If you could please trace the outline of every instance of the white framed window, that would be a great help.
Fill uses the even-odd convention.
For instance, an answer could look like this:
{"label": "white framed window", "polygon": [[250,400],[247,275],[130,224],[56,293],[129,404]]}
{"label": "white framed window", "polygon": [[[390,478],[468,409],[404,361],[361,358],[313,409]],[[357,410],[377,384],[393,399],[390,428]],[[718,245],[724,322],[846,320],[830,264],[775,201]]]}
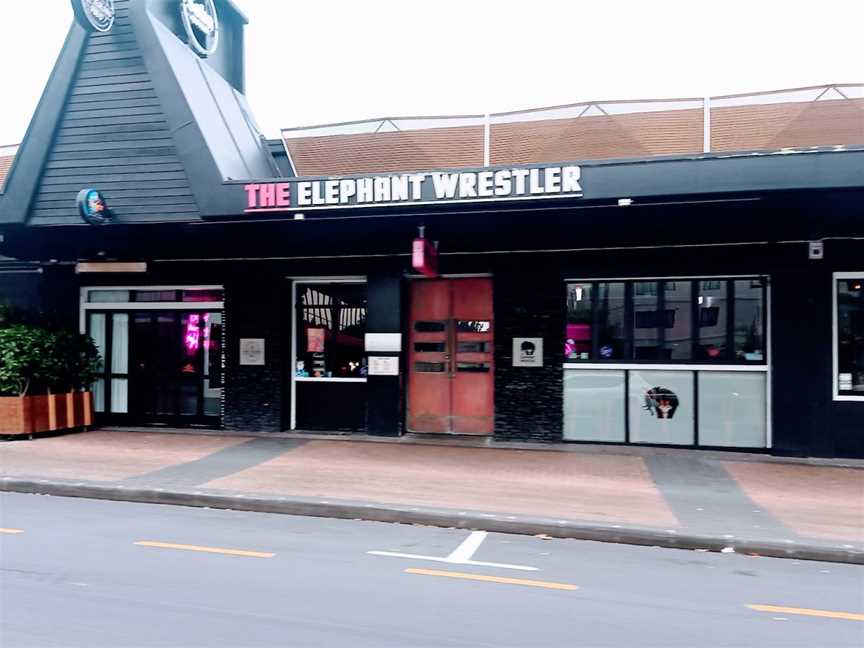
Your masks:
{"label": "white framed window", "polygon": [[833,400],[864,401],[864,271],[860,272],[839,272],[833,274],[832,288],[833,332]]}

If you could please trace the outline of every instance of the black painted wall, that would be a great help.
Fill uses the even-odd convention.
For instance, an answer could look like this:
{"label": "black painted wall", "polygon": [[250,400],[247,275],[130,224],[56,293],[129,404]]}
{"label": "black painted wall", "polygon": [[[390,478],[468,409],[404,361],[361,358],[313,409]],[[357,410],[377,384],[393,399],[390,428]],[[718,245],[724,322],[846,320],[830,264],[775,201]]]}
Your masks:
{"label": "black painted wall", "polygon": [[[285,356],[290,353],[289,338],[285,333],[290,327],[290,289],[287,282],[278,276],[264,273],[243,273],[233,275],[225,285],[225,351],[226,365],[224,391],[224,427],[230,430],[264,432],[274,432],[283,430],[283,413],[290,405],[283,397]],[[265,366],[244,366],[239,363],[240,338],[265,338]]]}
{"label": "black painted wall", "polygon": [[[383,436],[399,436],[403,430],[403,404],[405,361],[403,358],[399,376],[368,376],[366,386],[367,400],[367,416],[366,429],[369,434]],[[403,331],[403,282],[401,273],[392,271],[371,273],[368,277],[367,333],[403,333],[403,348],[407,340],[407,331]],[[373,355],[390,356],[400,356],[399,353],[377,353]]]}
{"label": "black painted wall", "polygon": [[[494,280],[495,348],[495,437],[504,440],[560,441],[562,437],[563,376],[564,292],[560,274],[554,271],[536,272],[515,269],[496,273]],[[544,341],[544,361],[542,367],[512,367],[512,341],[513,337],[542,337]]]}

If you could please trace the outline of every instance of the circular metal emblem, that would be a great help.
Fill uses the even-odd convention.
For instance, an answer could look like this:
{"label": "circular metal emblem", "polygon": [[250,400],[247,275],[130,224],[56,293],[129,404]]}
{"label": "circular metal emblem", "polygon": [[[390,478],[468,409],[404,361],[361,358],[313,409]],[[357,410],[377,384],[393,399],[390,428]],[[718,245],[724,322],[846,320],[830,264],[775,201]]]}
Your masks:
{"label": "circular metal emblem", "polygon": [[182,19],[189,41],[190,46],[201,56],[209,56],[216,50],[219,38],[219,28],[217,12],[213,0],[181,0],[181,11]]}
{"label": "circular metal emblem", "polygon": [[80,190],[77,197],[77,205],[81,216],[84,221],[92,225],[103,225],[111,222],[112,217],[102,194],[98,190],[91,188]]}
{"label": "circular metal emblem", "polygon": [[73,9],[77,19],[80,24],[89,30],[104,33],[109,31],[113,25],[116,14],[114,0],[72,0]]}

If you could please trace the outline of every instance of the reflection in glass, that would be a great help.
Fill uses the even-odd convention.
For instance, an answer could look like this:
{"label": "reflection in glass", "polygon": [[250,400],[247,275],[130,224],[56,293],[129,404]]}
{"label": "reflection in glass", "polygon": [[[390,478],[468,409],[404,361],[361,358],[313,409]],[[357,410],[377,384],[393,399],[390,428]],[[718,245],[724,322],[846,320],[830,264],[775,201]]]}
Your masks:
{"label": "reflection in glass", "polygon": [[605,360],[624,359],[626,355],[626,339],[625,320],[626,298],[625,284],[621,282],[611,283],[598,283],[598,298],[597,303],[598,319],[598,359]]}
{"label": "reflection in glass", "polygon": [[565,440],[623,442],[626,438],[625,423],[625,372],[618,370],[566,370],[564,374],[564,436]]}
{"label": "reflection in glass", "polygon": [[837,320],[838,336],[837,340],[838,376],[838,388],[840,394],[853,395],[864,395],[864,275],[858,278],[838,280],[837,285]]}
{"label": "reflection in glass", "polygon": [[665,310],[667,314],[663,358],[667,360],[690,360],[692,356],[692,338],[693,334],[692,319],[692,283],[685,281],[665,282]]}
{"label": "reflection in glass", "polygon": [[702,280],[697,283],[698,335],[697,360],[704,361],[728,360],[727,345],[728,300],[727,293],[727,281],[713,280]]}
{"label": "reflection in glass", "polygon": [[734,281],[735,298],[734,315],[734,345],[735,359],[741,360],[761,362],[765,360],[763,333],[764,325],[763,282],[759,279],[748,279]]}
{"label": "reflection in glass", "polygon": [[633,287],[633,315],[634,331],[633,335],[634,353],[634,360],[654,360],[659,359],[659,332],[660,320],[665,318],[658,317],[658,308],[659,304],[657,290],[657,282],[634,282]]}
{"label": "reflection in glass", "polygon": [[564,353],[567,359],[587,360],[591,358],[592,344],[593,304],[592,284],[588,283],[567,284],[567,316]]}
{"label": "reflection in glass", "polygon": [[457,320],[456,325],[457,331],[471,333],[488,333],[491,329],[491,322],[486,320]]}

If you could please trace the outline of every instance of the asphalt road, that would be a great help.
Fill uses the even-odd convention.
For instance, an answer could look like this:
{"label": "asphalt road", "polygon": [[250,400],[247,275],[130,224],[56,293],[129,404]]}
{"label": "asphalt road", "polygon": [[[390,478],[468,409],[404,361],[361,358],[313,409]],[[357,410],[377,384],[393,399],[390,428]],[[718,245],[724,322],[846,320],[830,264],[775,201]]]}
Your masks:
{"label": "asphalt road", "polygon": [[0,644],[3,648],[69,646],[125,648],[143,646],[330,646],[361,647],[516,646],[537,647],[650,646],[859,647],[864,645],[864,568],[859,566],[505,535],[401,525],[2,493],[0,497]]}

